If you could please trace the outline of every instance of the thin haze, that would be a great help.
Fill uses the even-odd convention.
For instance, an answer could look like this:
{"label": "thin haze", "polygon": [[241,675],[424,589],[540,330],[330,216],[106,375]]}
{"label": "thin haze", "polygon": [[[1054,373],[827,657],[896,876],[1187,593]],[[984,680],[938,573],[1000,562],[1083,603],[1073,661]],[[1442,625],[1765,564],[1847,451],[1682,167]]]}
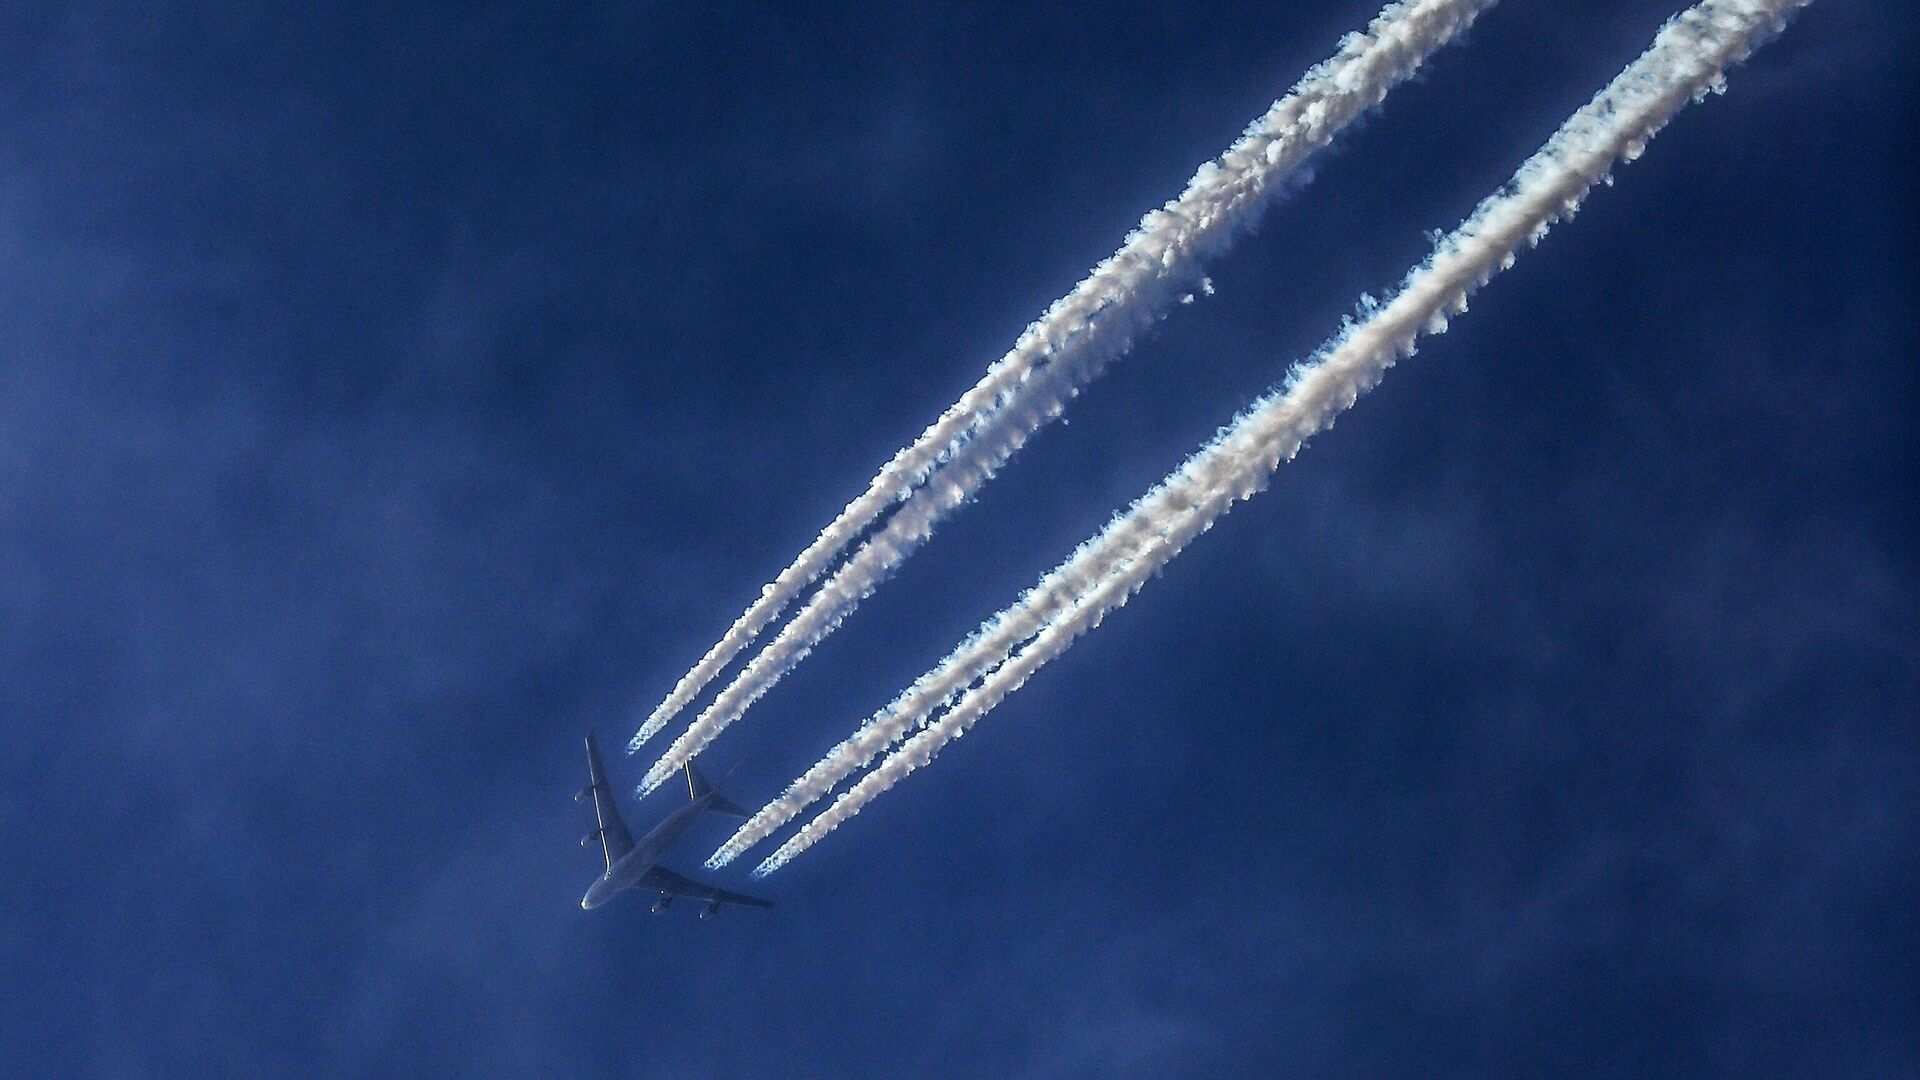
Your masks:
{"label": "thin haze", "polygon": [[[1568,215],[1617,161],[1631,161],[1686,102],[1723,86],[1723,70],[1747,56],[1759,39],[1809,0],[1705,0],[1664,27],[1651,47],[1573,117],[1491,197],[1409,274],[1391,300],[1370,309],[1291,376],[1285,389],[1266,396],[1012,608],[988,622],[976,642],[1034,630],[1033,641],[966,694],[938,721],[911,738],[761,863],[756,876],[776,870],[860,811],[868,802],[918,768],[1129,598],[1231,506],[1265,488],[1275,467],[1374,386],[1396,359],[1411,355],[1420,334],[1445,332],[1448,315],[1465,312],[1468,294],[1513,263],[1515,253]],[[884,713],[743,826],[713,857],[722,864],[793,815],[787,807],[808,804],[927,714]],[[922,681],[945,696],[965,685],[982,662],[966,646]],[[1063,609],[1049,580],[1064,578],[1077,561],[1112,567],[1101,580],[1088,581]]]}
{"label": "thin haze", "polygon": [[[1312,69],[1221,156],[1199,168],[1181,196],[1145,217],[1123,245],[1027,331],[985,378],[894,460],[756,601],[651,715],[629,745],[635,750],[662,728],[895,497],[923,481],[877,535],[869,539],[651,767],[640,788],[650,792],[696,755],[798,663],[929,536],[937,521],[970,498],[1038,429],[1061,414],[1070,398],[1131,346],[1135,336],[1204,286],[1200,267],[1254,227],[1272,199],[1303,178],[1302,168],[1316,153],[1415,72],[1430,55],[1465,31],[1495,0],[1408,0],[1387,5],[1362,33],[1348,34],[1337,53]],[[938,446],[959,439],[957,450]]]}
{"label": "thin haze", "polygon": [[[1920,24],[1892,0],[1814,4],[1756,58],[1456,321],[1127,605],[860,821],[758,884],[747,874],[804,816],[711,880],[779,901],[766,918],[576,906],[602,859],[584,848],[582,733],[616,744],[839,506],[1137,222],[1386,0],[1191,0],[1178,4],[749,4],[60,3],[0,5],[0,730],[0,1077],[231,1077],[1013,1078],[1920,1077],[1920,906],[1920,500],[1920,259],[1914,255]],[[813,655],[702,757],[727,794],[757,809],[1178,463],[1332,333],[1354,298],[1400,277],[1633,56],[1686,0],[1502,2],[1313,166],[1315,182],[1208,270],[1216,291],[1141,339]],[[608,761],[636,832],[684,802],[678,785],[630,800],[651,756]],[[667,861],[689,875],[740,822],[710,818]],[[744,653],[648,751],[662,749],[752,653]]]}

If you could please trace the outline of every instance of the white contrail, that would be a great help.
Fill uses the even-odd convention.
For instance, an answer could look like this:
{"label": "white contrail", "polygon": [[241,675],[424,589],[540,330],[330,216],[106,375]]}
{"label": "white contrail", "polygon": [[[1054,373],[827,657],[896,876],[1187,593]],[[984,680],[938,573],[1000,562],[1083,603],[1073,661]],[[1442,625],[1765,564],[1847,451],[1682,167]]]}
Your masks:
{"label": "white contrail", "polygon": [[[634,750],[660,731],[803,590],[894,503],[909,496],[932,475],[950,471],[951,488],[926,497],[902,532],[922,537],[935,521],[959,504],[1111,361],[1126,352],[1135,336],[1205,286],[1200,267],[1252,228],[1271,199],[1304,178],[1302,166],[1496,0],[1401,0],[1386,6],[1363,33],[1348,34],[1336,55],[1313,68],[1220,157],[1200,167],[1181,196],[1147,215],[1119,249],[1021,335],[1014,347],[912,444],[902,450],[762,593],[651,714],[629,744]],[[866,567],[864,583],[844,583],[838,593],[859,599],[919,541],[887,540],[892,558]],[[846,611],[815,620],[825,634]]]}
{"label": "white contrail", "polygon": [[[1233,504],[1264,488],[1280,461],[1292,457],[1306,438],[1326,428],[1401,357],[1411,355],[1419,334],[1444,332],[1448,314],[1463,312],[1469,294],[1511,263],[1522,244],[1536,243],[1553,223],[1572,214],[1585,194],[1618,161],[1630,161],[1688,100],[1722,88],[1724,68],[1743,58],[1789,14],[1811,0],[1707,0],[1666,24],[1653,46],[1572,118],[1496,195],[1488,199],[1408,277],[1392,300],[1369,309],[1293,374],[1284,388],[1264,397],[1090,545],[1120,548],[1114,571],[1049,618],[1029,644],[968,692],[941,718],[912,737],[759,865],[756,876],[774,871],[858,812],[866,803],[923,764],[1130,596]],[[1020,617],[1017,605],[983,628]]]}
{"label": "white contrail", "polygon": [[864,724],[746,823],[707,862],[716,870],[780,827],[919,723],[985,673],[1002,663],[1015,647],[1038,632],[1043,625],[1137,552],[1175,511],[1192,509],[1184,487],[1163,484],[1142,501],[1137,512],[1117,518],[1106,532],[1082,544],[1069,559],[1025,593],[1017,603],[988,621],[945,659]]}

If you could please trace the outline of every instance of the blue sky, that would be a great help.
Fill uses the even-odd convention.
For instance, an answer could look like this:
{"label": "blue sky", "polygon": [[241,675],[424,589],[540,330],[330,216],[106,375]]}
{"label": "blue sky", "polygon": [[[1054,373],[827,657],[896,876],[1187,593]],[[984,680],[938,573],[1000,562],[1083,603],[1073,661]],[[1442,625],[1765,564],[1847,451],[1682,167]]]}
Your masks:
{"label": "blue sky", "polygon": [[[763,885],[781,906],[702,922],[631,899],[584,914],[583,731],[617,744],[789,556],[1034,317],[1374,7],[1318,0],[1282,5],[439,5],[14,5],[0,23],[0,939],[0,1076],[1916,1076],[1916,587],[1912,25],[1898,4],[1821,0],[1430,344],[1103,627],[861,818]],[[1315,182],[1214,268],[1215,296],[1178,310],[705,758],[741,802],[764,800],[1328,336],[1362,292],[1385,289],[1649,40],[1673,3],[1506,0],[1322,162]],[[726,833],[716,821],[677,857],[687,871]],[[628,811],[639,828],[671,807],[672,786]]]}

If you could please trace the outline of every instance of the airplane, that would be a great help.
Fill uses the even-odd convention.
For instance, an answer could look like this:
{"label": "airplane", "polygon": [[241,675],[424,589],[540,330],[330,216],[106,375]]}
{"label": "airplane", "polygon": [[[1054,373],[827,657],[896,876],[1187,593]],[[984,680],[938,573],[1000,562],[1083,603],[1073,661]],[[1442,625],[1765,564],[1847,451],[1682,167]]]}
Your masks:
{"label": "airplane", "polygon": [[664,911],[677,896],[707,901],[699,918],[711,918],[726,904],[763,908],[772,907],[771,901],[701,884],[658,865],[659,856],[706,811],[745,819],[749,814],[715,790],[690,761],[685,768],[692,802],[674,810],[636,844],[617,811],[594,734],[586,735],[591,783],[575,794],[576,802],[592,794],[599,828],[580,839],[584,848],[598,836],[605,856],[606,872],[589,887],[580,904],[583,910],[601,906],[628,887],[660,893],[651,911]]}

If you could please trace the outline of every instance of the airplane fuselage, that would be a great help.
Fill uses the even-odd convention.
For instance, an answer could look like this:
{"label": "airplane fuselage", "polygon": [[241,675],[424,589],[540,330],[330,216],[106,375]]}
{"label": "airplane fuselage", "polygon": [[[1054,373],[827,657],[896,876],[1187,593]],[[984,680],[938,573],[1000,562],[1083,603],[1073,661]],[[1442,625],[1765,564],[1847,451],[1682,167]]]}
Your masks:
{"label": "airplane fuselage", "polygon": [[581,901],[582,909],[592,909],[606,903],[621,891],[634,885],[655,865],[662,853],[674,843],[708,807],[713,799],[713,795],[706,795],[676,809],[638,841],[633,849],[613,864],[604,875],[592,884]]}
{"label": "airplane fuselage", "polygon": [[705,905],[699,912],[701,919],[712,918],[725,904],[759,909],[773,906],[771,901],[693,880],[661,864],[661,859],[703,813],[745,819],[748,812],[713,788],[690,760],[682,766],[690,799],[669,814],[636,842],[619,813],[595,737],[590,731],[585,738],[590,783],[575,794],[576,802],[591,796],[597,827],[580,840],[583,847],[598,841],[606,872],[594,881],[581,900],[583,910],[602,906],[629,887],[659,894],[653,910],[662,911],[676,897],[694,898]]}

